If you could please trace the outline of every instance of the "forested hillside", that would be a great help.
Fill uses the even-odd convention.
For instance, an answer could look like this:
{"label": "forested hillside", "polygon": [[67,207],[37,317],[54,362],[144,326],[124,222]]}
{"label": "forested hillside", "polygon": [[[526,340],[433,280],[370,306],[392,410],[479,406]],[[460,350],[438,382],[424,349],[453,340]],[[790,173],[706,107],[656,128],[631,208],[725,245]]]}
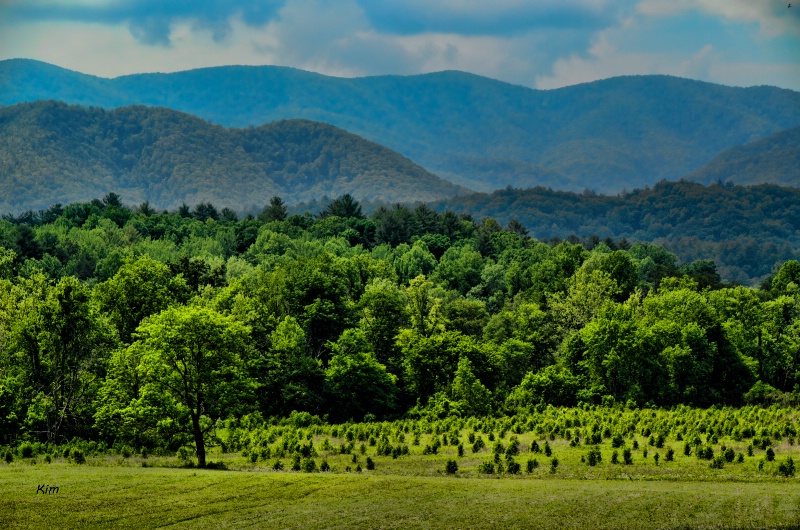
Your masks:
{"label": "forested hillside", "polygon": [[397,153],[332,126],[303,120],[284,121],[246,129],[228,129],[173,110],[138,106],[107,111],[52,102],[39,102],[0,108],[0,209],[4,214],[44,208],[56,202],[84,201],[115,190],[137,203],[147,201],[155,208],[177,208],[183,201],[193,204],[206,201],[239,210],[263,206],[273,195],[280,195],[290,202],[350,193],[374,201],[427,201],[454,195],[460,188],[442,180]]}
{"label": "forested hillside", "polygon": [[514,218],[527,227],[531,235],[538,238],[565,238],[577,234],[645,241],[663,245],[685,262],[701,259],[712,259],[718,264],[720,273],[726,279],[748,284],[768,275],[776,264],[800,257],[800,190],[769,185],[747,187],[717,184],[706,186],[697,183],[681,181],[677,182],[661,182],[651,188],[636,190],[617,196],[608,196],[589,193],[578,194],[541,188],[523,190],[507,189],[488,194],[472,194],[433,204],[436,210],[452,209],[457,212],[469,212],[477,218],[492,217],[505,224]]}
{"label": "forested hillside", "polygon": [[49,99],[108,108],[136,104],[165,106],[228,126],[245,127],[282,119],[301,118],[331,123],[395,150],[444,178],[473,189],[488,191],[510,185],[521,189],[540,185],[581,192],[585,189],[614,192],[654,184],[662,179],[674,180],[698,169],[724,150],[800,125],[800,93],[769,87],[736,88],[665,76],[622,77],[547,91],[530,89],[460,72],[444,72],[414,76],[387,76],[351,79],[334,78],[288,68],[231,66],[165,74],[140,74],[105,80],[34,61],[12,60],[0,62],[0,104]]}
{"label": "forested hillside", "polygon": [[284,202],[275,196],[257,217],[243,217],[206,203],[158,215],[145,203],[130,209],[111,193],[100,200],[53,207],[35,214],[0,221],[0,443],[13,444],[22,439],[61,443],[76,436],[114,446],[177,449],[194,439],[202,466],[204,440],[213,440],[218,419],[252,413],[283,418],[296,411],[327,416],[332,422],[366,418],[486,416],[543,410],[546,405],[604,404],[707,405],[796,401],[800,358],[800,263],[788,260],[759,290],[725,285],[710,260],[678,266],[675,256],[658,246],[624,241],[542,242],[527,236],[523,225],[430,210],[427,206],[380,208],[365,218],[357,201],[345,194],[317,215],[287,216]]}
{"label": "forested hillside", "polygon": [[685,178],[708,184],[718,181],[731,182],[742,185],[769,183],[795,187],[800,187],[800,126],[789,130],[779,132],[761,140],[726,150],[696,172],[690,174]]}

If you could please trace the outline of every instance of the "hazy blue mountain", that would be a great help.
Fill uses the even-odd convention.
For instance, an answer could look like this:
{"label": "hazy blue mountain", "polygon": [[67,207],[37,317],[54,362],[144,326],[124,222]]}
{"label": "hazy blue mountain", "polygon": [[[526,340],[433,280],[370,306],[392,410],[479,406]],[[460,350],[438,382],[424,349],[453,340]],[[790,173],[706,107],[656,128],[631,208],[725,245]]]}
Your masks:
{"label": "hazy blue mountain", "polygon": [[124,107],[109,111],[49,101],[0,107],[0,212],[5,213],[43,208],[52,204],[89,200],[114,190],[130,203],[148,201],[157,208],[173,208],[185,202],[191,205],[208,201],[218,206],[245,209],[262,207],[276,194],[288,202],[306,201],[326,196],[335,197],[346,193],[373,201],[428,201],[457,194],[460,188],[433,175],[396,152],[330,125],[306,120],[279,121],[255,128],[229,129],[177,111],[143,106]]}
{"label": "hazy blue mountain", "polygon": [[708,183],[720,181],[746,185],[750,184],[771,183],[800,188],[800,126],[771,135],[764,139],[741,146],[731,148],[721,153],[707,164],[697,171],[687,176],[687,179]]}
{"label": "hazy blue mountain", "polygon": [[96,78],[30,60],[0,61],[0,105],[47,98],[107,108],[136,104],[170,107],[227,126],[257,125],[281,119],[300,118],[330,123],[395,150],[454,182],[487,191],[509,185],[520,188],[541,185],[573,190],[617,191],[654,184],[662,179],[677,179],[698,169],[722,151],[800,125],[800,93],[772,87],[735,88],[667,76],[638,76],[622,77],[553,90],[535,90],[461,72],[445,72],[412,76],[383,76],[348,79],[330,77],[289,68],[232,66],[200,69],[169,74],[139,74],[110,79]]}
{"label": "hazy blue mountain", "polygon": [[702,259],[714,259],[724,278],[747,284],[764,277],[771,272],[773,266],[786,260],[800,258],[800,189],[772,185],[738,186],[731,184],[706,186],[688,181],[671,182],[663,181],[651,188],[641,189],[619,195],[606,195],[552,191],[544,188],[498,190],[490,194],[480,193],[464,195],[432,204],[438,210],[451,209],[460,213],[468,213],[477,218],[492,217],[505,224],[514,218],[526,226],[531,236],[542,239],[597,235],[601,238],[626,238],[631,241],[645,241],[661,244],[686,262]]}

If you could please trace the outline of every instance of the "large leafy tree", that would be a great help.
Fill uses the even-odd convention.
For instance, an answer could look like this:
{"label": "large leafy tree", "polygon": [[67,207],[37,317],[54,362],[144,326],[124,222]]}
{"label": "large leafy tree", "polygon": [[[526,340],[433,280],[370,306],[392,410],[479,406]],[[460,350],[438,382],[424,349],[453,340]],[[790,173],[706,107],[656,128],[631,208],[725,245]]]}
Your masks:
{"label": "large leafy tree", "polygon": [[248,346],[249,328],[237,321],[208,308],[179,306],[170,308],[146,320],[137,330],[137,341],[130,347],[139,349],[140,362],[137,368],[147,389],[169,396],[189,414],[191,434],[195,443],[199,467],[206,467],[206,440],[221,417],[244,412],[251,400],[254,383],[246,376],[244,357]]}

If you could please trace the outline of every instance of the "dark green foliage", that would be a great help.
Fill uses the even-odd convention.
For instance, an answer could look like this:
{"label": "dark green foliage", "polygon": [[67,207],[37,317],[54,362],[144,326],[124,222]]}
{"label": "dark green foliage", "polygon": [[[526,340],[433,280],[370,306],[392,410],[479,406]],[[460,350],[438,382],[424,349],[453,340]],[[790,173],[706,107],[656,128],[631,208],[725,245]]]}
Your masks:
{"label": "dark green foliage", "polygon": [[595,446],[596,447],[591,448],[588,453],[586,457],[586,463],[590,466],[594,466],[602,462],[602,456],[599,447]]}
{"label": "dark green foliage", "polygon": [[84,453],[81,449],[75,448],[70,452],[70,457],[74,463],[80,465],[85,463],[86,459]]}
{"label": "dark green foliage", "polygon": [[696,456],[701,459],[712,460],[714,457],[714,451],[712,446],[707,445],[705,446],[699,446],[696,450]]}
{"label": "dark green foliage", "polygon": [[787,459],[779,464],[778,469],[778,473],[786,477],[793,477],[795,474],[795,465],[794,461],[791,457],[787,457]]}
{"label": "dark green foliage", "polygon": [[765,452],[765,457],[767,461],[774,461],[775,457],[775,453],[772,447],[770,446],[769,448],[768,446]]}
{"label": "dark green foliage", "polygon": [[629,465],[633,464],[632,453],[630,449],[630,448],[625,447],[623,450],[623,458],[624,464]]}
{"label": "dark green foliage", "polygon": [[671,447],[669,448],[668,448],[666,453],[665,460],[668,462],[674,461],[674,458],[675,452]]}
{"label": "dark green foliage", "polygon": [[535,469],[539,467],[539,463],[537,459],[533,458],[529,458],[527,461],[526,466],[526,470],[528,473],[532,473]]}
{"label": "dark green foliage", "polygon": [[713,458],[708,466],[712,469],[723,469],[725,461],[724,457],[720,455]]}
{"label": "dark green foliage", "polygon": [[23,458],[30,458],[34,456],[33,446],[29,442],[24,442],[18,448],[20,456]]}
{"label": "dark green foliage", "polygon": [[458,465],[456,461],[451,459],[449,459],[446,463],[445,468],[445,472],[448,474],[455,474],[458,470]]}
{"label": "dark green foliage", "polygon": [[478,472],[482,474],[493,474],[495,471],[495,463],[490,461],[486,461],[481,463],[478,467]]}

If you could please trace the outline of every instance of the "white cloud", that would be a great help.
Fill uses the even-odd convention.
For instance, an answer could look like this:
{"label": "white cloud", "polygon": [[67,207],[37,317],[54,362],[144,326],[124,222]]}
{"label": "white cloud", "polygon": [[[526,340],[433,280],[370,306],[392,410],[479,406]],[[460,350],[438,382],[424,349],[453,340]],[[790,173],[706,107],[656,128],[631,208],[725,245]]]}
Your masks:
{"label": "white cloud", "polygon": [[637,12],[647,16],[672,16],[689,11],[695,11],[714,16],[719,16],[731,22],[748,23],[757,24],[764,35],[768,37],[774,37],[786,34],[800,35],[800,17],[797,10],[793,11],[787,7],[789,2],[782,0],[646,0],[637,5]]}

